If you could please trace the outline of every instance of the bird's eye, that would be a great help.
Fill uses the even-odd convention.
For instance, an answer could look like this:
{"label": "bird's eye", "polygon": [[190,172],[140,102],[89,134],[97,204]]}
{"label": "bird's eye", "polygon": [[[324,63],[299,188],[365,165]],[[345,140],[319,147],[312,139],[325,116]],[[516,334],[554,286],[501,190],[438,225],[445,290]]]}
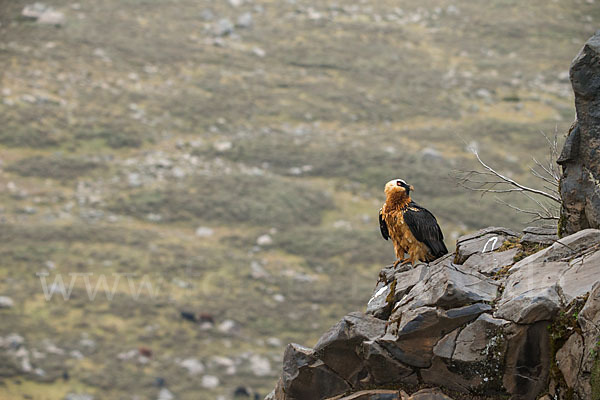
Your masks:
{"label": "bird's eye", "polygon": [[402,183],[399,179],[397,182],[397,186],[402,186]]}

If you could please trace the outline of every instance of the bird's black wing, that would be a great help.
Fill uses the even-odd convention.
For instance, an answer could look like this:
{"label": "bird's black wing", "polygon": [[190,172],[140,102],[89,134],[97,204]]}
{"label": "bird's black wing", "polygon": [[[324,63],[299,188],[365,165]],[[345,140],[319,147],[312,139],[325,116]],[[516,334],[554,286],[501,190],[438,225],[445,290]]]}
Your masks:
{"label": "bird's black wing", "polygon": [[379,224],[381,233],[384,239],[387,240],[390,238],[389,233],[387,225],[384,219],[383,220],[382,209],[380,209],[379,214]]}
{"label": "bird's black wing", "polygon": [[404,220],[411,232],[417,240],[426,244],[436,258],[440,257],[448,252],[443,240],[443,234],[439,226],[435,217],[426,209],[413,202],[411,202],[407,207],[403,214]]}

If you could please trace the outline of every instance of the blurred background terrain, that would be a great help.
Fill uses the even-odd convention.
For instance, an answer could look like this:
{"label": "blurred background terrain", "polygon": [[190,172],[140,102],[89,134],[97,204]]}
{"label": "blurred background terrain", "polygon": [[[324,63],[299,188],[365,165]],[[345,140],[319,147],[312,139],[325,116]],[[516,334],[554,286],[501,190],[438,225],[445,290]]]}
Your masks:
{"label": "blurred background terrain", "polygon": [[[0,399],[231,399],[236,388],[264,396],[274,386],[286,342],[313,345],[318,336],[343,315],[366,304],[380,267],[393,261],[392,244],[381,239],[376,221],[386,180],[400,177],[415,186],[414,199],[437,215],[451,249],[458,235],[489,225],[522,228],[528,220],[486,197],[459,188],[451,171],[475,167],[470,146],[501,171],[532,185],[531,156],[546,157],[546,142],[539,132],[565,134],[575,116],[567,69],[571,60],[598,24],[600,9],[592,0],[407,1],[231,0],[227,1],[157,0],[52,1],[35,4],[20,0],[4,0],[0,4]],[[73,287],[67,301],[50,286],[58,276]],[[89,293],[102,278],[115,293],[109,300],[101,286],[92,301]]]}

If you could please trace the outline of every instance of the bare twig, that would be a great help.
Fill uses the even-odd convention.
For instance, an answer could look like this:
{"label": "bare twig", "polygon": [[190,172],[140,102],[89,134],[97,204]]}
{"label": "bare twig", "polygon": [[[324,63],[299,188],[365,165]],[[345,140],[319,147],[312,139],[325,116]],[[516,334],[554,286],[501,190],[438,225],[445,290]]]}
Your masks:
{"label": "bare twig", "polygon": [[523,209],[519,207],[513,205],[497,197],[495,197],[497,202],[510,208],[521,213],[533,216],[534,218],[529,222],[533,222],[541,220],[556,220],[559,218],[550,214],[546,214],[534,209]]}
{"label": "bare twig", "polygon": [[475,150],[474,153],[477,159],[482,166],[491,173],[496,176],[502,181],[512,187],[507,189],[491,190],[489,191],[496,193],[519,192],[527,192],[536,194],[547,198],[556,202],[560,204],[561,201],[559,196],[554,194],[549,193],[533,188],[523,185],[512,179],[498,172],[486,164],[480,157],[478,153]]}
{"label": "bare twig", "polygon": [[541,132],[548,145],[548,157],[543,162],[533,157],[534,166],[530,168],[530,173],[542,182],[542,189],[525,185],[500,172],[482,160],[479,154],[475,149],[471,149],[482,169],[478,170],[461,171],[456,175],[459,185],[474,192],[480,192],[482,196],[489,193],[499,194],[518,193],[524,196],[535,205],[535,209],[526,209],[516,206],[496,197],[496,201],[516,211],[533,217],[533,221],[544,220],[558,220],[558,206],[562,203],[558,189],[559,185],[560,172],[556,161],[559,155],[558,132],[556,128],[552,138]]}

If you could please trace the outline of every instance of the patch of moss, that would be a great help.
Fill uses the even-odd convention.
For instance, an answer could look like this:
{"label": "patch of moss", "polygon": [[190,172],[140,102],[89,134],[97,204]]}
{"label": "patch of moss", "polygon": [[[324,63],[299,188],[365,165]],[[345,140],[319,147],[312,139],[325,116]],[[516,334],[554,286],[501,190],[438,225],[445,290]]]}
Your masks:
{"label": "patch of moss", "polygon": [[557,228],[557,232],[560,239],[566,235],[566,217],[561,211],[559,218]]}
{"label": "patch of moss", "polygon": [[526,244],[521,244],[521,249],[514,258],[514,262],[517,262],[548,247],[550,247],[548,245],[536,243],[524,243]]}
{"label": "patch of moss", "polygon": [[488,344],[482,353],[487,358],[479,362],[467,362],[452,361],[448,367],[449,371],[455,371],[460,375],[468,379],[477,377],[481,379],[482,383],[478,386],[472,389],[473,394],[489,396],[492,393],[496,399],[509,398],[503,386],[503,375],[501,374],[504,364],[504,355],[506,347],[505,331],[501,328],[486,331],[486,335],[488,339]]}
{"label": "patch of moss", "polygon": [[548,245],[535,243],[526,243],[524,244],[520,242],[520,238],[515,237],[511,237],[503,242],[502,246],[496,251],[504,251],[515,248],[519,249],[519,250],[513,259],[513,262],[517,262],[549,246]]}
{"label": "patch of moss", "polygon": [[514,248],[520,248],[522,247],[520,243],[519,242],[519,238],[515,237],[508,237],[510,238],[506,239],[497,251],[500,252],[508,250]]}
{"label": "patch of moss", "polygon": [[508,266],[504,266],[494,274],[493,278],[497,280],[507,276],[509,275],[509,271],[512,266],[513,265],[506,265]]}

